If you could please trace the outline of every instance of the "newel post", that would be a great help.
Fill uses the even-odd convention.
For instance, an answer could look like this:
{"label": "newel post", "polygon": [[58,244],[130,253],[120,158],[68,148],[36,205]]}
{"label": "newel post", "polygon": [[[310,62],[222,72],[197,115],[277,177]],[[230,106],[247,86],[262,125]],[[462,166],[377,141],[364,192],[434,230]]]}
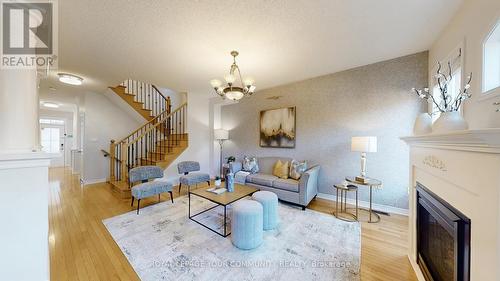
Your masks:
{"label": "newel post", "polygon": [[128,161],[128,143],[124,141],[124,142],[121,143],[121,180],[124,181],[128,181],[128,169],[127,165]]}
{"label": "newel post", "polygon": [[110,176],[109,181],[115,181],[115,167],[116,157],[115,152],[116,154],[115,147],[115,140],[111,140],[110,145],[109,154],[110,152],[109,162],[110,160]]}

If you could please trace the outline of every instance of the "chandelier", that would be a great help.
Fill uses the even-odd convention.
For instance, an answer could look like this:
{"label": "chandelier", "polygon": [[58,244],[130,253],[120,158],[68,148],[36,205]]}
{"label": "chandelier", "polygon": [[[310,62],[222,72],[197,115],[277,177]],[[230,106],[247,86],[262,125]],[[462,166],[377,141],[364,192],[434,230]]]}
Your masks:
{"label": "chandelier", "polygon": [[240,70],[236,62],[236,57],[239,53],[236,51],[232,51],[231,54],[233,57],[233,63],[230,68],[230,72],[223,77],[226,83],[224,86],[221,81],[217,79],[210,80],[210,83],[218,95],[224,99],[227,98],[236,101],[241,99],[245,96],[249,96],[253,94],[256,88],[253,84],[254,84],[254,80],[251,78],[247,78],[243,81]]}

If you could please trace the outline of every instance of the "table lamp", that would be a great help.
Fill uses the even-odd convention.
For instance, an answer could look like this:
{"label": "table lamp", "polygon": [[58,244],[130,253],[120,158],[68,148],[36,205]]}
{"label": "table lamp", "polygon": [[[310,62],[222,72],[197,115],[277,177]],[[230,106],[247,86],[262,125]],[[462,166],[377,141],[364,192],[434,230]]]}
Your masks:
{"label": "table lamp", "polygon": [[377,137],[371,136],[365,137],[352,137],[351,144],[351,151],[356,152],[361,152],[361,173],[360,177],[356,177],[356,181],[357,180],[364,182],[366,178],[366,153],[372,153],[377,152]]}
{"label": "table lamp", "polygon": [[223,178],[222,171],[222,165],[223,143],[224,141],[229,139],[229,131],[222,129],[218,129],[214,130],[214,139],[218,141],[220,146],[220,172],[219,174],[221,178]]}

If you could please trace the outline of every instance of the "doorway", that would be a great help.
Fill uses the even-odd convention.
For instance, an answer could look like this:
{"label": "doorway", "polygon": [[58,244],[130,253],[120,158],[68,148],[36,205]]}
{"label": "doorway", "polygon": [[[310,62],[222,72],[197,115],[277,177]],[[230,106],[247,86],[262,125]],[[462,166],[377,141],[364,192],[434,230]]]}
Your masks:
{"label": "doorway", "polygon": [[52,158],[50,166],[53,167],[61,167],[65,166],[66,161],[65,156],[66,155],[65,150],[65,121],[56,119],[40,119],[41,141],[42,151],[48,153],[54,154],[55,158]]}

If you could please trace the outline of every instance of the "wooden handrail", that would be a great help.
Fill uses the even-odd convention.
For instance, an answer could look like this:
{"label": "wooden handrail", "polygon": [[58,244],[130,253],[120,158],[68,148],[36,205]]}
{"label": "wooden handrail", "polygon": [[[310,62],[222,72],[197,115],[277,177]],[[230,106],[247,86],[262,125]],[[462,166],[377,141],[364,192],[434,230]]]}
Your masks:
{"label": "wooden handrail", "polygon": [[157,116],[151,120],[141,126],[137,129],[135,130],[131,133],[116,143],[121,143],[123,142],[130,137],[146,126],[153,122],[158,118],[163,115],[163,114],[168,112],[168,109],[166,109],[166,110],[162,112]]}
{"label": "wooden handrail", "polygon": [[103,149],[101,149],[101,151],[104,155],[104,157],[108,157],[110,154],[110,153]]}
{"label": "wooden handrail", "polygon": [[170,98],[165,97],[161,91],[154,85],[151,86],[166,100]]}
{"label": "wooden handrail", "polygon": [[187,105],[187,103],[183,103],[182,105],[178,107],[178,108],[170,113],[155,125],[146,130],[146,131],[133,140],[126,144],[129,146],[137,142],[148,133],[150,132],[165,121],[177,112]]}

